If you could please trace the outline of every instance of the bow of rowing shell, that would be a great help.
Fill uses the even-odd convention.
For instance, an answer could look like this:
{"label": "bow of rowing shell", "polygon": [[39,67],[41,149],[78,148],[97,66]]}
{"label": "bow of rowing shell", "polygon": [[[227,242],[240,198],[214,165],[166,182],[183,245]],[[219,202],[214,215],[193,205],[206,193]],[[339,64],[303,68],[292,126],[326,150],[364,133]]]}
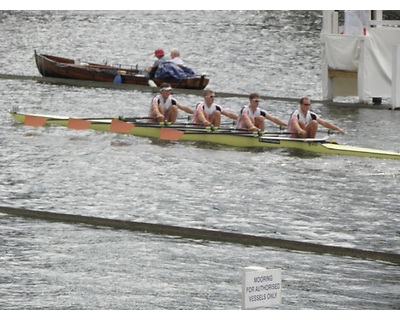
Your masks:
{"label": "bow of rowing shell", "polygon": [[193,141],[217,144],[243,148],[284,148],[297,149],[316,153],[391,159],[400,160],[400,153],[391,151],[342,145],[336,143],[325,138],[319,139],[296,139],[290,138],[286,135],[273,134],[265,133],[260,136],[259,134],[234,130],[219,130],[213,131],[209,129],[196,127],[192,125],[180,124],[166,125],[157,123],[151,124],[144,122],[129,122],[115,118],[96,118],[88,119],[46,115],[27,114],[16,112],[10,112],[15,121],[30,126],[43,126],[47,124],[59,125],[78,130],[90,129],[99,131],[120,133],[163,140],[176,141]]}

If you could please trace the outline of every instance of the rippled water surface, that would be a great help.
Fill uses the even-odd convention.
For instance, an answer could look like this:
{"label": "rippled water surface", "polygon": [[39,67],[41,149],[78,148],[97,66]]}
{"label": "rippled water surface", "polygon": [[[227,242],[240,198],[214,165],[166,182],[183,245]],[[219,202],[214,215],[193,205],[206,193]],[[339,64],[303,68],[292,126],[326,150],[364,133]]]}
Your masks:
{"label": "rippled water surface", "polygon": [[[400,165],[399,161],[327,155],[320,156],[278,149],[261,151],[239,150],[186,143],[161,143],[144,138],[91,131],[76,131],[61,127],[28,127],[15,124],[6,110],[17,105],[25,112],[88,117],[126,115],[145,116],[153,93],[147,92],[59,86],[27,81],[0,79],[0,86],[0,197],[2,206],[170,225],[218,230],[383,252],[400,253],[399,236],[400,213],[399,194]],[[398,266],[377,261],[197,240],[20,218],[0,213],[0,309],[240,309],[242,268],[253,265],[282,269],[283,300],[275,309],[400,309],[400,271]],[[156,11],[64,12],[56,11],[0,12],[1,60],[0,73],[38,76],[33,57],[33,51],[90,61],[145,66],[152,64],[152,52],[159,46],[167,51],[178,46],[184,59],[195,71],[209,73],[211,87],[217,91],[217,102],[235,112],[248,101],[241,98],[218,98],[218,92],[249,93],[255,91],[268,96],[297,98],[307,94],[313,99],[322,99],[319,36],[322,24],[322,12],[270,11],[172,11],[167,16]],[[357,109],[350,106],[337,107],[315,104],[314,108],[325,118],[344,128],[348,134],[335,137],[339,143],[400,151],[400,112],[386,109]],[[297,103],[281,101],[263,101],[262,105],[276,116],[286,119]],[[176,94],[178,101],[192,106],[200,99],[196,95]]]}

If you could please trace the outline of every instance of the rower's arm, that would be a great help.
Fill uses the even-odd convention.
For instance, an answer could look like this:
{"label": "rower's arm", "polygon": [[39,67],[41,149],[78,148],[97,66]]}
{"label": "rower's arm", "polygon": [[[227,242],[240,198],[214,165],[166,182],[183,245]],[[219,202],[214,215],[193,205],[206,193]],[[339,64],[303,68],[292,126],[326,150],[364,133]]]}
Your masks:
{"label": "rower's arm", "polygon": [[224,110],[223,109],[222,114],[234,120],[237,120],[238,118],[237,114]]}
{"label": "rower's arm", "polygon": [[265,117],[269,120],[281,126],[285,126],[286,127],[288,126],[287,122],[284,121],[276,117],[269,114]]}
{"label": "rower's arm", "polygon": [[194,111],[190,108],[188,107],[183,105],[177,104],[178,108],[182,110],[187,113],[192,114],[194,114]]}
{"label": "rower's arm", "polygon": [[338,131],[342,134],[345,134],[345,131],[341,128],[327,121],[320,118],[318,118],[318,122],[325,127],[330,129]]}

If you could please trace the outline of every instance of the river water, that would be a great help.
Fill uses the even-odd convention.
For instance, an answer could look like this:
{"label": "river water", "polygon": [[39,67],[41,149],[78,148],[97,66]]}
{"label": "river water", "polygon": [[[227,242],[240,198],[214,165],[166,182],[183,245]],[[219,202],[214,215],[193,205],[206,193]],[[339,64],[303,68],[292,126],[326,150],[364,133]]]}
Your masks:
{"label": "river water", "polygon": [[[153,94],[149,92],[73,87],[3,79],[0,83],[1,108],[0,113],[0,205],[9,207],[225,231],[321,244],[400,254],[399,162],[391,160],[308,154],[279,149],[260,152],[210,147],[184,143],[161,143],[144,138],[108,133],[69,130],[62,127],[28,127],[15,124],[6,110],[16,106],[25,112],[84,117],[145,116]],[[260,266],[269,269],[282,268],[282,304],[272,308],[280,310],[320,309],[325,310],[400,309],[400,270],[397,264],[355,258],[199,240],[30,219],[0,213],[0,309],[158,310],[173,309],[235,310],[241,308],[242,272],[245,266]],[[1,59],[0,73],[39,76],[33,57],[33,51],[61,56],[79,58],[83,61],[117,63],[144,67],[152,64],[154,50],[162,46],[167,52],[174,47],[179,48],[186,63],[196,71],[208,73],[219,104],[234,112],[248,102],[242,98],[218,98],[218,92],[248,93],[256,91],[264,95],[297,99],[306,95],[318,101],[322,96],[319,37],[322,24],[322,12],[277,11],[134,11],[0,11]],[[334,137],[339,143],[400,151],[400,112],[382,108],[377,109],[313,104],[313,108],[325,118],[344,128],[348,134]],[[265,100],[261,104],[274,115],[286,119],[297,103]],[[196,95],[176,94],[180,102],[192,106],[200,100]]]}

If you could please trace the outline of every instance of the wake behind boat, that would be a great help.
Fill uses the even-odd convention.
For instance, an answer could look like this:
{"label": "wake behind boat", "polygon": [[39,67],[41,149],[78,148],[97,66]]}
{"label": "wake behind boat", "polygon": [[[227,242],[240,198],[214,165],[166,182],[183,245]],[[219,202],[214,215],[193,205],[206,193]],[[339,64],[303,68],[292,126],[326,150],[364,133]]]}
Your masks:
{"label": "wake behind boat", "polygon": [[181,141],[204,142],[235,147],[246,148],[286,148],[303,150],[309,152],[324,154],[332,154],[350,156],[378,158],[400,160],[400,153],[398,152],[367,148],[352,146],[341,145],[327,138],[317,139],[310,139],[290,138],[287,133],[275,132],[268,133],[252,132],[227,128],[215,128],[183,123],[170,124],[166,123],[150,123],[146,122],[147,117],[125,118],[120,117],[114,118],[80,118],[22,113],[14,111],[10,111],[11,116],[18,122],[30,126],[43,126],[49,124],[59,125],[78,130],[90,129],[107,132],[120,133],[163,140],[174,141]]}
{"label": "wake behind boat", "polygon": [[[150,86],[149,79],[136,68],[124,68],[120,66],[82,62],[77,60],[49,55],[40,54],[35,51],[35,57],[36,65],[40,73],[44,77],[65,78],[69,79],[93,81],[113,83],[119,83],[137,85]],[[203,89],[209,84],[209,79],[204,75],[195,75],[182,78],[167,77],[169,78],[152,78],[153,83],[158,86],[165,82],[170,84],[172,88],[199,90]]]}

